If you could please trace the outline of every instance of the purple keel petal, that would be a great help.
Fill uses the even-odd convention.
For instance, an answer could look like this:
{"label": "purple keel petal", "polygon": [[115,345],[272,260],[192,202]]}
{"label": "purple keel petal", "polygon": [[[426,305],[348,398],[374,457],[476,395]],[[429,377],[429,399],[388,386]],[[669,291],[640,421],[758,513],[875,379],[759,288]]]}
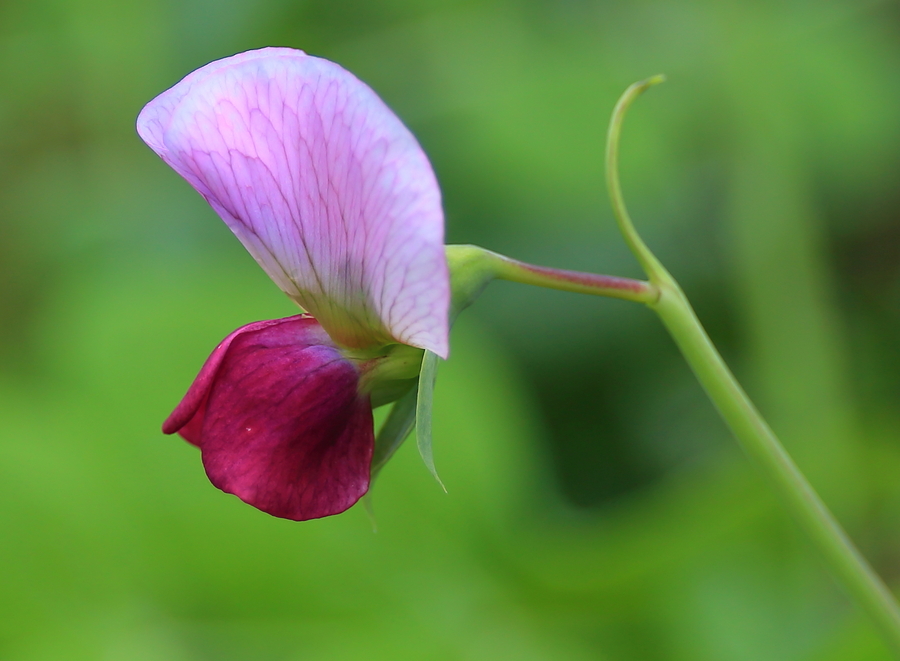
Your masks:
{"label": "purple keel petal", "polygon": [[374,441],[372,413],[368,398],[358,394],[358,374],[355,366],[339,353],[317,322],[308,315],[252,324],[234,332],[216,348],[184,399],[163,427],[168,434],[177,431],[201,448],[204,467],[213,485],[272,515],[299,521],[340,513],[352,505],[368,490],[370,465]]}
{"label": "purple keel petal", "polygon": [[[178,433],[192,444],[200,446],[200,433],[208,395],[220,367],[233,340],[243,333],[252,332],[291,321],[307,318],[305,314],[284,319],[255,322],[244,326],[231,333],[217,346],[204,364],[185,396],[163,424],[162,431],[166,434]],[[326,343],[329,339],[322,334]]]}
{"label": "purple keel petal", "polygon": [[443,217],[440,194],[432,169],[414,137],[371,89],[336,64],[289,49],[268,48],[209,63],[149,103],[138,118],[138,131],[145,142],[205,197],[275,282],[316,318],[334,339],[344,347],[363,348],[396,341],[430,350],[446,358],[448,349],[449,280],[443,246]]}

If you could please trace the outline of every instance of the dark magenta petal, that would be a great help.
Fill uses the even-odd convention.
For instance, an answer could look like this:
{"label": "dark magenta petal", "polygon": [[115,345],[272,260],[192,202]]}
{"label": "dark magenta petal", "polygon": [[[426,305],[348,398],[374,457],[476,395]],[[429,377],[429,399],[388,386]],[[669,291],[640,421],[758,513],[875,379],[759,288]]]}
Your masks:
{"label": "dark magenta petal", "polygon": [[[183,399],[163,424],[162,431],[166,434],[172,434],[177,432],[194,445],[200,445],[199,434],[206,402],[211,385],[232,341],[241,334],[257,331],[272,326],[295,321],[307,317],[307,315],[298,315],[284,319],[255,322],[242,327],[229,334],[216,348],[206,361]],[[303,331],[307,330],[304,324]]]}
{"label": "dark magenta petal", "polygon": [[163,428],[168,434],[177,431],[201,449],[204,467],[213,485],[274,516],[298,520],[312,519],[342,512],[355,503],[367,490],[374,439],[372,413],[368,397],[358,393],[358,373],[355,366],[341,355],[313,317],[302,315],[280,320],[252,324],[235,331],[215,349],[185,397]]}

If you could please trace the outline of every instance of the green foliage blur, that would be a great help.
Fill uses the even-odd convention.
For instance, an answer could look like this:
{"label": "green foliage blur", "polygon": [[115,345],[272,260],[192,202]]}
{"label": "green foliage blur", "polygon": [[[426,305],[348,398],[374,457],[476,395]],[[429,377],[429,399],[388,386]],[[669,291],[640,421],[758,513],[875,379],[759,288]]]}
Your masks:
{"label": "green foliage blur", "polygon": [[377,533],[360,506],[339,517],[299,524],[270,518],[210,486],[196,449],[158,430],[215,344],[240,324],[292,314],[294,310],[197,194],[140,142],[132,125],[143,104],[192,70],[214,59],[265,45],[293,46],[336,61],[370,84],[415,132],[432,159],[446,198],[448,243],[474,243],[536,264],[640,277],[615,228],[601,181],[605,124],[618,95],[633,81],[663,71],[670,80],[636,102],[623,135],[623,184],[638,228],[683,287],[737,375],[854,539],[889,583],[900,588],[900,10],[894,1],[809,0],[718,2],[711,0],[8,0],[0,9],[0,660],[287,661],[330,659],[451,660],[858,660],[890,658],[867,619],[841,592],[751,463],[740,453],[653,314],[639,305],[497,283],[459,321],[436,391],[434,456],[449,494],[441,492],[408,443],[382,473],[374,489]]}

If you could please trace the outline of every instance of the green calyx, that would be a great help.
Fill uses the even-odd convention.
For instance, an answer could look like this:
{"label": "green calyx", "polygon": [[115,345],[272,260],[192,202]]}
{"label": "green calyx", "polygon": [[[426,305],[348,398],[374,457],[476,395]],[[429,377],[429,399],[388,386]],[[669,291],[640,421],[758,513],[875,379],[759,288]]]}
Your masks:
{"label": "green calyx", "polygon": [[396,401],[404,395],[414,386],[419,375],[425,351],[422,349],[401,344],[391,344],[373,351],[344,351],[344,355],[359,365],[360,375],[359,391],[369,395],[374,408]]}
{"label": "green calyx", "polygon": [[445,250],[450,274],[451,288],[450,323],[452,324],[460,312],[473,303],[489,283],[498,277],[498,260],[500,256],[477,246],[469,245],[446,245]]}

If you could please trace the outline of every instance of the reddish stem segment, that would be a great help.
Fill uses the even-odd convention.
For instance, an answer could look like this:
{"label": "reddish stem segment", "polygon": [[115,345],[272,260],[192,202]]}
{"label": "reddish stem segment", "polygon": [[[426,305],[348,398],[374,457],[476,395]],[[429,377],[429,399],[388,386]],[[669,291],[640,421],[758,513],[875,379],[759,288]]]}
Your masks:
{"label": "reddish stem segment", "polygon": [[617,298],[653,305],[659,300],[659,289],[655,284],[645,281],[607,275],[593,274],[533,265],[518,261],[474,245],[450,245],[445,247],[450,269],[453,294],[452,318],[470,304],[491,280],[501,279],[536,286],[578,293]]}
{"label": "reddish stem segment", "polygon": [[595,274],[531,265],[497,255],[503,263],[497,274],[498,278],[534,285],[579,293],[618,298],[646,303],[654,303],[659,296],[657,288],[648,282],[639,280],[614,276]]}

